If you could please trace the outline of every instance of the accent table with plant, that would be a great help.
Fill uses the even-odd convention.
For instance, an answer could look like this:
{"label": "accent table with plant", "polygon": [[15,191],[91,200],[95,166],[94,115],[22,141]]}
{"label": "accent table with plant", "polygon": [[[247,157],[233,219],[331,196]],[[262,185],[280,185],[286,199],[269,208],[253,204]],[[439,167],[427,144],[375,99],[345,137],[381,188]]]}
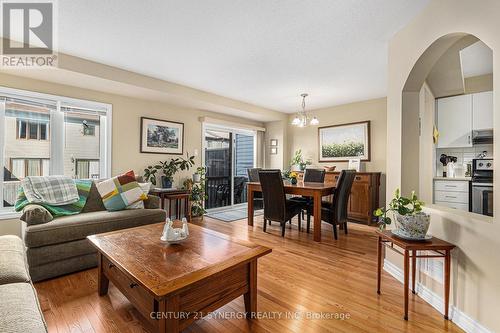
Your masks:
{"label": "accent table with plant", "polygon": [[386,226],[391,224],[392,219],[386,215],[390,212],[394,214],[396,226],[392,233],[401,238],[411,240],[425,240],[429,237],[426,236],[430,222],[430,216],[422,211],[424,203],[418,199],[418,198],[414,190],[409,198],[401,196],[399,189],[396,189],[394,197],[389,204],[388,208],[382,207],[374,211],[374,216],[379,217],[379,227],[382,231]]}
{"label": "accent table with plant", "polygon": [[163,174],[161,178],[162,186],[164,188],[171,188],[173,180],[174,175],[179,171],[189,170],[195,163],[194,160],[194,156],[189,157],[187,154],[187,159],[181,158],[174,158],[168,161],[160,161],[158,164],[150,166],[144,169],[144,176],[145,180],[150,182],[154,185],[156,185],[156,180],[157,172],[161,170]]}

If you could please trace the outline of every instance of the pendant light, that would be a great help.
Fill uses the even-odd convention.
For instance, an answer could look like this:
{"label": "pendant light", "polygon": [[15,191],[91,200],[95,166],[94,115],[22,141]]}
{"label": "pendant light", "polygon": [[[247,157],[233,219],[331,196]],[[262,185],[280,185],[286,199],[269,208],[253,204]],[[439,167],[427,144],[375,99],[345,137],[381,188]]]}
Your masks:
{"label": "pendant light", "polygon": [[308,114],[305,109],[305,98],[309,96],[308,95],[307,93],[303,93],[302,95],[301,93],[302,101],[302,110],[298,111],[297,115],[293,118],[292,125],[299,127],[305,127],[309,125],[318,125],[319,121],[315,115],[310,121],[310,117]]}

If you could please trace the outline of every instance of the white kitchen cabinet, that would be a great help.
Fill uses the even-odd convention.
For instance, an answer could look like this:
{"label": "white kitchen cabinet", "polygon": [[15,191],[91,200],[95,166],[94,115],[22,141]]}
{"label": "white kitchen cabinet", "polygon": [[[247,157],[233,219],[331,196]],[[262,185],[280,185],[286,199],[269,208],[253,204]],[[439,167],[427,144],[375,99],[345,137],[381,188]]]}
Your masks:
{"label": "white kitchen cabinet", "polygon": [[442,180],[434,179],[434,204],[439,205],[466,211],[470,210],[469,209],[469,181],[455,180]]}
{"label": "white kitchen cabinet", "polygon": [[473,101],[473,129],[476,130],[493,129],[493,91],[489,91],[485,92],[477,93],[472,95]]}
{"label": "white kitchen cabinet", "polygon": [[437,148],[447,148],[468,147],[472,147],[472,135],[473,109],[472,95],[462,95],[444,98],[437,99],[437,123],[439,134]]}

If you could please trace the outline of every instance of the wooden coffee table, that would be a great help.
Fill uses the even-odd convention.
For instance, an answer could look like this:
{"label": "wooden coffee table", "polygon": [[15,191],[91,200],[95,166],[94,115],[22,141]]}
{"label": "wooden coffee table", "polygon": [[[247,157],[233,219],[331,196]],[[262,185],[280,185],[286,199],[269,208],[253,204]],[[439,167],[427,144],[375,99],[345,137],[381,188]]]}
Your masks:
{"label": "wooden coffee table", "polygon": [[122,292],[142,315],[146,318],[151,330],[157,332],[179,332],[192,322],[217,309],[243,294],[247,318],[251,318],[257,308],[257,259],[271,252],[270,248],[254,244],[250,242],[233,238],[214,231],[190,224],[190,237],[179,245],[170,245],[159,241],[164,223],[155,224],[90,236],[88,238],[98,251],[98,295],[107,295],[109,280]]}

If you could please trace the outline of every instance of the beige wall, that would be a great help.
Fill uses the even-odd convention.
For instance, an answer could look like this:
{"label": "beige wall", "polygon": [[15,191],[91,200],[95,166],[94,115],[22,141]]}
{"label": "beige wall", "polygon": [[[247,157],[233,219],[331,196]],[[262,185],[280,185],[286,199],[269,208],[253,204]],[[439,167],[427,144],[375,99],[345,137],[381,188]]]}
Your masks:
{"label": "beige wall", "polygon": [[[144,154],[139,152],[140,140],[140,117],[143,116],[181,122],[185,123],[185,131],[184,152],[192,154],[196,148],[200,154],[196,157],[196,163],[200,166],[202,149],[201,123],[199,118],[203,116],[254,126],[265,127],[262,123],[241,118],[205,111],[174,106],[165,103],[139,99],[57,84],[4,74],[0,74],[0,86],[22,89],[45,93],[89,100],[112,104],[113,110],[112,157],[112,172],[113,176],[131,169],[141,175],[143,170],[148,164],[174,157],[169,155],[151,154]],[[9,233],[20,229],[15,222],[2,220],[0,224],[0,234]],[[188,171],[176,176],[174,186],[181,184],[183,179],[191,175],[193,171]]]}
{"label": "beige wall", "polygon": [[465,78],[464,82],[465,84],[465,92],[466,94],[470,94],[482,92],[491,91],[493,90],[493,74],[487,74],[485,75],[477,76],[473,77]]}
{"label": "beige wall", "polygon": [[[310,113],[317,116],[320,122],[320,126],[327,126],[370,120],[371,161],[362,163],[366,172],[382,172],[381,197],[381,204],[384,204],[385,192],[386,150],[386,135],[387,131],[386,110],[386,98],[380,98],[322,109],[314,110]],[[301,149],[305,158],[312,160],[313,165],[320,166],[330,166],[334,165],[340,170],[347,168],[348,162],[339,162],[335,163],[329,162],[319,162],[318,137],[318,126],[313,126],[300,128],[290,125],[294,115],[291,115],[288,120],[289,150],[289,158],[285,161],[285,165],[288,166],[290,158],[297,149]]]}
{"label": "beige wall", "polygon": [[[387,154],[387,192],[389,196],[395,188],[401,186],[403,177],[412,177],[411,173],[403,173],[403,163],[402,144],[406,132],[402,125],[402,115],[406,110],[402,110],[402,91],[408,77],[418,59],[430,45],[441,37],[452,33],[463,32],[473,34],[492,48],[494,55],[494,74],[493,82],[496,87],[500,79],[500,21],[498,17],[500,13],[500,2],[495,0],[480,0],[476,1],[458,0],[435,0],[407,26],[395,35],[389,45],[387,132],[387,145],[391,147]],[[457,249],[453,252],[451,304],[459,310],[492,331],[500,331],[500,322],[497,317],[500,310],[500,259],[498,255],[500,247],[500,200],[495,200],[495,219],[430,206],[427,210],[431,215],[431,224],[430,231],[433,235],[449,241],[457,245]],[[500,117],[497,116],[500,103],[500,94],[494,92],[495,113],[493,126],[497,133],[500,129]],[[437,281],[431,282],[426,278],[420,280],[428,287],[440,293]],[[389,256],[388,260],[400,265],[400,256]],[[495,192],[500,189],[500,177],[494,179]],[[500,156],[500,145],[496,143],[494,155]],[[500,167],[497,163],[494,170],[497,175],[500,171]],[[427,73],[421,73],[425,79]]]}

